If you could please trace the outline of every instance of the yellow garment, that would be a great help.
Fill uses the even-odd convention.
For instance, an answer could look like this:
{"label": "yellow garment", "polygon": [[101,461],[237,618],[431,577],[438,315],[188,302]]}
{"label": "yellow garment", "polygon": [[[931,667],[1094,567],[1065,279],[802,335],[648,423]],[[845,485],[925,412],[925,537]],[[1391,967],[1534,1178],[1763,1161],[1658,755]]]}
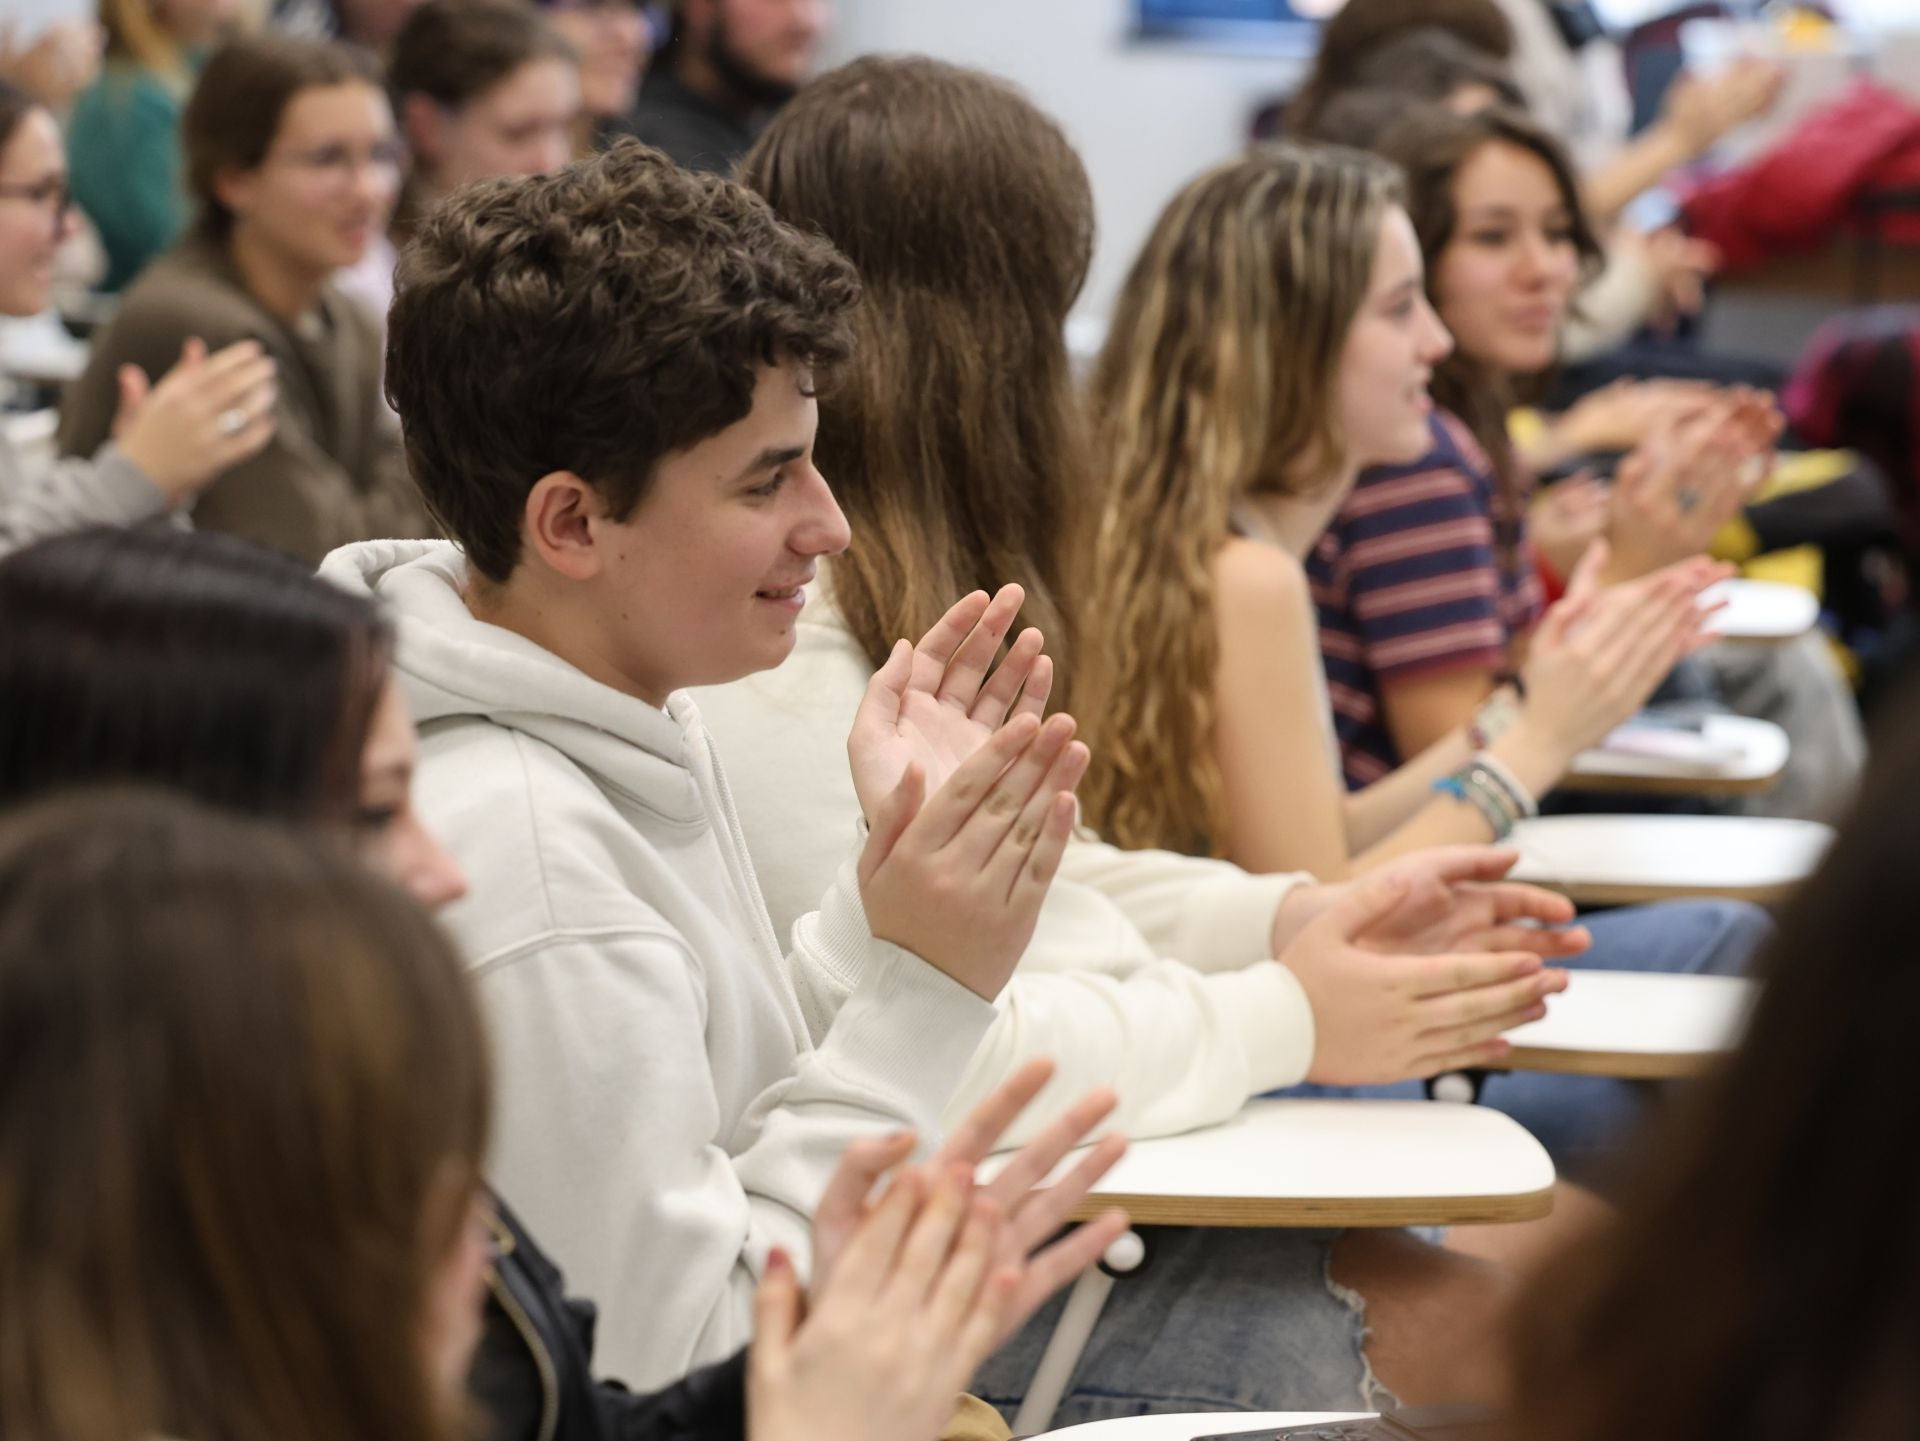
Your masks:
{"label": "yellow garment", "polygon": [[970,1395],[963,1395],[956,1413],[942,1433],[941,1441],[1009,1441],[1011,1430],[997,1411],[983,1401]]}

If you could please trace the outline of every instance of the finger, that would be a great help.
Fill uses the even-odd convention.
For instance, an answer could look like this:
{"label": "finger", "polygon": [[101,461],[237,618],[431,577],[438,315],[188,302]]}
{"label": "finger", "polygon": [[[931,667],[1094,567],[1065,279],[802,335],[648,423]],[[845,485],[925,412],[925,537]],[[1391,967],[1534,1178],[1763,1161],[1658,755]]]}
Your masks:
{"label": "finger", "polygon": [[[1025,862],[1014,878],[1007,897],[1009,909],[1035,918],[1057,873],[1078,816],[1077,803],[1067,789],[1050,793],[1049,808],[1039,837],[1027,852]],[[1075,742],[1068,750],[1067,758],[1073,765],[1069,786],[1076,786],[1085,773],[1090,754],[1085,746]]]}
{"label": "finger", "polygon": [[979,620],[948,661],[936,690],[936,699],[970,712],[1003,638],[1011,628],[1025,594],[1018,585],[1006,585],[996,592]]}
{"label": "finger", "polygon": [[1392,958],[1398,962],[1392,977],[1404,992],[1422,999],[1444,998],[1452,994],[1465,994],[1491,986],[1510,983],[1538,976],[1542,970],[1540,958],[1530,953],[1512,952],[1456,952],[1434,956]]}
{"label": "finger", "polygon": [[970,1215],[971,1167],[956,1166],[938,1173],[926,1201],[922,1204],[901,1245],[883,1290],[882,1303],[912,1308],[921,1304],[935,1288],[960,1229]]}
{"label": "finger", "polygon": [[1457,845],[1430,848],[1423,856],[1425,874],[1446,884],[1454,884],[1497,881],[1508,873],[1519,859],[1518,851],[1510,847]]}
{"label": "finger", "polygon": [[225,408],[256,397],[265,390],[275,390],[275,363],[270,357],[260,356],[239,364],[229,365],[216,370],[214,361],[209,361],[198,373],[201,391],[215,407]]}
{"label": "finger", "polygon": [[1086,1093],[1025,1144],[985,1190],[1009,1216],[1019,1216],[1021,1206],[1061,1160],[1115,1109],[1118,1097],[1111,1087],[1101,1086]]}
{"label": "finger", "polygon": [[908,1158],[917,1139],[913,1130],[902,1130],[887,1136],[860,1138],[846,1147],[814,1211],[814,1225],[845,1225],[849,1230],[865,1212],[868,1199],[882,1175]]}
{"label": "finger", "polygon": [[[1052,756],[1042,777],[1027,790],[1018,813],[990,849],[976,858],[991,884],[997,884],[1009,896],[1045,832],[1055,801],[1062,796],[1070,798],[1088,768],[1090,753],[1084,744],[1070,741]],[[989,812],[985,805],[976,814],[976,826]]]}
{"label": "finger", "polygon": [[1512,1053],[1512,1042],[1497,1036],[1472,1046],[1452,1051],[1432,1053],[1417,1058],[1408,1069],[1415,1076],[1432,1076],[1466,1070],[1500,1068]]}
{"label": "finger", "polygon": [[879,1202],[853,1232],[824,1285],[837,1294],[844,1293],[867,1303],[878,1296],[894,1269],[899,1250],[908,1229],[921,1208],[926,1189],[925,1179],[917,1169],[909,1168],[897,1172]]}
{"label": "finger", "polygon": [[870,824],[868,838],[862,848],[857,867],[858,879],[863,886],[869,882],[897,847],[905,833],[922,812],[925,798],[925,773],[916,761],[909,764],[894,789],[883,800]]}
{"label": "finger", "polygon": [[1043,650],[1044,640],[1038,629],[1028,628],[1017,637],[998,666],[994,668],[969,710],[969,718],[992,728],[1000,725],[1027,683]]}
{"label": "finger", "polygon": [[[952,1336],[963,1332],[970,1312],[976,1311],[993,1257],[995,1240],[1004,1220],[998,1207],[986,1197],[973,1198],[969,1211],[942,1269],[934,1279],[928,1306],[929,1324],[935,1335]],[[991,1313],[996,1321],[1006,1299],[1003,1287]],[[985,1329],[989,1336],[995,1327],[991,1323]]]}
{"label": "finger", "polygon": [[1066,1175],[1053,1185],[1030,1191],[1014,1212],[1011,1240],[1023,1255],[1042,1245],[1065,1225],[1073,1213],[1126,1152],[1128,1143],[1123,1136],[1113,1135],[1104,1138],[1086,1151]]}
{"label": "finger", "polygon": [[1129,1229],[1131,1222],[1124,1210],[1112,1209],[1077,1227],[1074,1231],[1035,1254],[1027,1264],[1023,1281],[1011,1300],[1001,1322],[1003,1334],[1019,1328],[1056,1291],[1098,1262],[1114,1242]]}
{"label": "finger", "polygon": [[791,1261],[782,1249],[775,1247],[769,1253],[764,1273],[754,1295],[753,1365],[777,1364],[783,1360],[800,1322],[801,1310],[800,1288]]}
{"label": "finger", "polygon": [[907,686],[932,696],[936,692],[952,657],[973,631],[992,599],[983,591],[973,591],[954,603],[942,617],[912,648],[912,674]]}
{"label": "finger", "polygon": [[129,363],[121,365],[116,373],[119,391],[119,403],[118,418],[124,421],[140,408],[150,391],[150,385],[146,374],[137,366]]}
{"label": "finger", "polygon": [[849,736],[849,749],[853,750],[856,739],[870,733],[891,731],[897,724],[906,695],[914,662],[914,649],[907,640],[901,639],[896,641],[885,662],[869,681]]}
{"label": "finger", "polygon": [[1012,832],[1031,798],[1044,787],[1045,781],[1071,740],[1075,725],[1071,716],[1060,714],[1044,723],[1035,737],[996,778],[983,797],[945,842],[968,872],[987,867]]}
{"label": "finger", "polygon": [[1489,951],[1527,951],[1545,960],[1569,958],[1583,953],[1592,947],[1591,934],[1582,927],[1558,928],[1511,926],[1501,926],[1477,932],[1469,938],[1474,947]]}
{"label": "finger", "polygon": [[1054,1072],[1054,1062],[1044,1057],[1031,1060],[971,1111],[959,1126],[950,1131],[935,1158],[936,1166],[963,1160],[976,1164],[990,1154],[998,1139],[1051,1078]]}
{"label": "finger", "polygon": [[1047,702],[1051,694],[1055,676],[1055,666],[1051,657],[1043,653],[1038,657],[1013,709],[1013,714],[1031,714],[1037,718],[1043,718]]}
{"label": "finger", "polygon": [[1409,892],[1410,884],[1406,875],[1391,870],[1366,876],[1357,884],[1350,886],[1340,899],[1309,926],[1308,931],[1320,926],[1338,939],[1350,943],[1357,937],[1383,921],[1399,908]]}
{"label": "finger", "polygon": [[1548,1009],[1544,1001],[1536,1000],[1526,1005],[1479,1019],[1471,1023],[1424,1033],[1418,1039],[1418,1044],[1430,1054],[1470,1049],[1499,1038],[1509,1031],[1544,1018]]}
{"label": "finger", "polygon": [[1566,897],[1529,884],[1508,882],[1502,884],[1477,887],[1476,891],[1490,903],[1495,918],[1504,921],[1524,918],[1550,925],[1560,924],[1572,920],[1577,908]]}
{"label": "finger", "polygon": [[1605,539],[1595,539],[1577,565],[1564,593],[1562,605],[1591,601],[1601,590],[1604,571],[1610,559],[1610,549]]}
{"label": "finger", "polygon": [[[1542,1002],[1546,995],[1559,993],[1566,988],[1566,971],[1538,967],[1533,974],[1505,982],[1423,999],[1418,1006],[1419,1034],[1426,1035],[1477,1025],[1530,1008]],[[1538,958],[1529,957],[1535,966],[1539,966]]]}

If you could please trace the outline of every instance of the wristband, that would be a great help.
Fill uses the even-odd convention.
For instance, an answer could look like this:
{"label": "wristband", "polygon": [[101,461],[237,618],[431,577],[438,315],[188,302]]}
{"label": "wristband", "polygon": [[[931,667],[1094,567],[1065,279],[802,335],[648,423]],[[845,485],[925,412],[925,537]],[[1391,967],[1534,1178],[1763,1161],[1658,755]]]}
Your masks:
{"label": "wristband", "polygon": [[1467,728],[1467,738],[1471,751],[1483,752],[1518,721],[1522,712],[1520,698],[1509,684],[1494,691],[1477,709]]}

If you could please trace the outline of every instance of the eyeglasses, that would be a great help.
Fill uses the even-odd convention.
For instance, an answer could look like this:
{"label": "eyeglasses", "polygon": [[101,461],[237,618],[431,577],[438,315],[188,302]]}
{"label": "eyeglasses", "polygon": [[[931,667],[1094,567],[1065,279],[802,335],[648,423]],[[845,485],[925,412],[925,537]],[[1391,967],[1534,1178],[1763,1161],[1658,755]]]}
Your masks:
{"label": "eyeglasses", "polygon": [[57,226],[64,222],[74,203],[72,194],[65,176],[56,176],[31,184],[0,184],[0,199],[23,199],[38,208],[50,211],[50,217]]}
{"label": "eyeglasses", "polygon": [[404,148],[396,141],[383,141],[359,152],[346,145],[331,145],[278,157],[283,164],[318,176],[334,184],[343,186],[351,183],[360,168],[364,168],[398,174],[405,164]]}

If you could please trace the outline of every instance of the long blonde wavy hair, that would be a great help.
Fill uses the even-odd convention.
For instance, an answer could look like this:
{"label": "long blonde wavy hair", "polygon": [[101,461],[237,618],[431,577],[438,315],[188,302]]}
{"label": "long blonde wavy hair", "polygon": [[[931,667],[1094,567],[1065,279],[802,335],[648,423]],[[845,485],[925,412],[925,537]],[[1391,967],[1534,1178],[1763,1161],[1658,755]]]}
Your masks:
{"label": "long blonde wavy hair", "polygon": [[1383,217],[1402,197],[1398,171],[1376,157],[1352,150],[1279,143],[1261,146],[1191,182],[1163,212],[1128,277],[1091,380],[1090,408],[1103,493],[1083,591],[1083,641],[1074,703],[1095,759],[1080,793],[1087,817],[1110,841],[1126,846],[1212,852],[1223,832],[1222,780],[1213,752],[1217,642],[1212,563],[1231,532],[1234,506],[1248,494],[1309,494],[1336,475],[1346,448],[1338,427],[1335,392],[1345,340],[1369,287]]}

